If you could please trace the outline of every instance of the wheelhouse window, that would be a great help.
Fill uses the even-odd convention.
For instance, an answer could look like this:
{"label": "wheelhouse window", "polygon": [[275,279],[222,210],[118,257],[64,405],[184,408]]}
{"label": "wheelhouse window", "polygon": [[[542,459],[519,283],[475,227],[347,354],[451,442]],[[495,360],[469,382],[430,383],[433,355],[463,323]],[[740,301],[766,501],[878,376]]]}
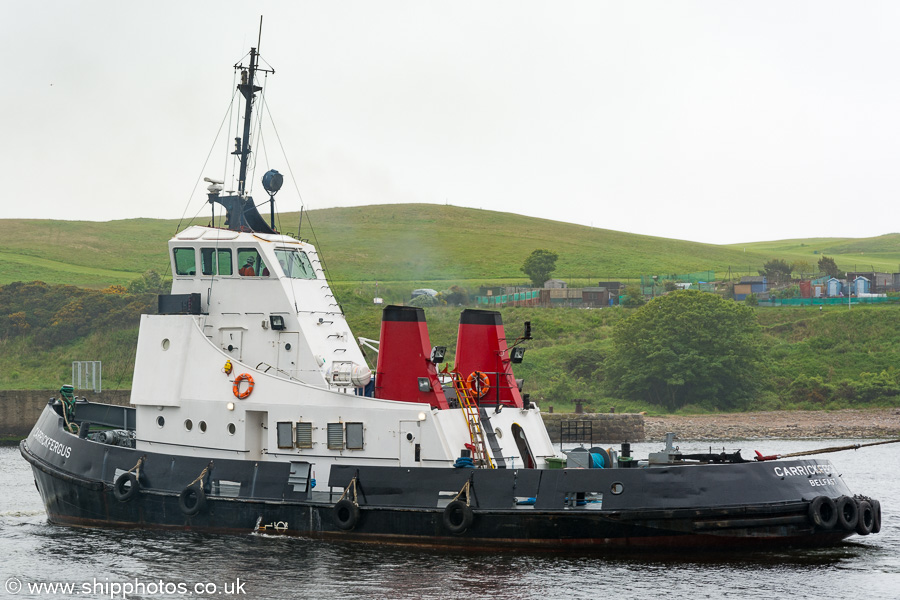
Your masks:
{"label": "wheelhouse window", "polygon": [[277,259],[285,276],[297,279],[316,279],[316,274],[310,260],[305,252],[293,249],[276,249],[275,252]]}
{"label": "wheelhouse window", "polygon": [[239,274],[244,277],[267,276],[271,273],[257,250],[252,248],[238,248],[238,256]]}
{"label": "wheelhouse window", "polygon": [[196,275],[196,260],[194,248],[174,248],[174,256],[175,270],[177,275]]}
{"label": "wheelhouse window", "polygon": [[201,271],[203,275],[232,275],[233,269],[231,259],[231,250],[219,248],[200,248],[201,260]]}

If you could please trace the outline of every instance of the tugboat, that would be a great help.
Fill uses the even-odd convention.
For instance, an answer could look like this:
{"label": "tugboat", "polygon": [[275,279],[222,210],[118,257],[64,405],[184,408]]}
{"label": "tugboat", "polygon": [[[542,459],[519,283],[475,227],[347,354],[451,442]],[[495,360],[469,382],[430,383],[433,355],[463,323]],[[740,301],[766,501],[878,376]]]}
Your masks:
{"label": "tugboat", "polygon": [[[522,394],[512,366],[522,360],[530,329],[508,343],[500,312],[466,309],[460,316],[454,368],[441,368],[446,348],[432,346],[421,307],[385,306],[374,374],[334,297],[315,246],[279,232],[261,216],[245,185],[251,156],[250,125],[260,68],[256,48],[250,49],[248,66],[238,63],[245,102],[244,129],[234,153],[241,160],[237,191],[223,194],[223,182],[209,179],[208,202],[225,208],[225,226],[188,226],[167,243],[173,278],[171,293],[159,296],[158,314],[142,316],[129,407],[77,401],[70,387],[49,402],[19,451],[31,465],[50,523],[72,526],[191,530],[227,534],[255,532],[351,541],[489,549],[508,548],[581,550],[752,548],[831,545],[855,534],[865,535],[881,529],[879,501],[853,495],[830,462],[818,459],[749,461],[735,454],[681,454],[668,436],[665,449],[636,461],[626,443],[619,451],[577,449],[567,455],[554,449],[538,408]],[[272,170],[262,178],[271,203],[284,178]]]}

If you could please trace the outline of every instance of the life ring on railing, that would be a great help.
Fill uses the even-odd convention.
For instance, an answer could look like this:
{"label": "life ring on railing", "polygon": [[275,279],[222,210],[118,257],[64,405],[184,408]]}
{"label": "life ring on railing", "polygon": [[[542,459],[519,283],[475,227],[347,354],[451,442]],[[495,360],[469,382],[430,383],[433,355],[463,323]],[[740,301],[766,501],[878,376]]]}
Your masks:
{"label": "life ring on railing", "polygon": [[474,393],[478,398],[482,398],[486,395],[490,388],[490,381],[488,375],[480,371],[474,371],[467,377],[467,385]]}
{"label": "life ring on railing", "polygon": [[838,519],[836,504],[830,497],[824,496],[818,496],[810,502],[808,510],[808,517],[812,524],[819,528],[829,530],[834,528],[837,523]]}
{"label": "life ring on railing", "polygon": [[354,529],[358,523],[360,518],[360,510],[357,504],[347,499],[342,499],[333,506],[333,517],[335,525],[340,529],[347,531]]}
{"label": "life ring on railing", "polygon": [[455,500],[447,504],[443,512],[443,523],[446,529],[454,534],[461,534],[471,527],[474,519],[474,515],[472,510],[468,504],[460,500]]}
{"label": "life ring on railing", "polygon": [[[246,373],[238,375],[234,380],[233,384],[233,394],[239,399],[245,399],[252,393],[254,386],[254,382],[252,376]],[[248,388],[243,392],[240,391],[240,385],[245,379],[248,383]]]}

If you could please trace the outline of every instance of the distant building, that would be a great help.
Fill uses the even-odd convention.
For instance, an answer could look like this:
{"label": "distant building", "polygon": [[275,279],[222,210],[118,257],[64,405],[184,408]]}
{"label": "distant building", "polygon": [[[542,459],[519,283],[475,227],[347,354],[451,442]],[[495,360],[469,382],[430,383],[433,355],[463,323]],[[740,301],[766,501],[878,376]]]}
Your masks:
{"label": "distant building", "polygon": [[544,289],[563,289],[567,288],[567,284],[565,281],[556,279],[549,279],[544,284]]}
{"label": "distant building", "polygon": [[767,280],[765,276],[744,276],[739,283],[734,285],[734,296],[735,300],[742,301],[750,294],[756,294],[757,296],[768,291],[767,284]]}
{"label": "distant building", "polygon": [[843,295],[843,283],[838,279],[833,277],[828,279],[826,283],[826,293],[828,297],[838,297]]}
{"label": "distant building", "polygon": [[897,291],[900,287],[900,274],[894,274],[882,272],[871,272],[847,272],[847,282],[855,282],[857,278],[864,277],[869,283],[869,288],[866,293],[884,293],[888,291]]}
{"label": "distant building", "polygon": [[600,307],[609,306],[610,293],[606,288],[600,287],[587,287],[582,289],[582,305],[589,307]]}

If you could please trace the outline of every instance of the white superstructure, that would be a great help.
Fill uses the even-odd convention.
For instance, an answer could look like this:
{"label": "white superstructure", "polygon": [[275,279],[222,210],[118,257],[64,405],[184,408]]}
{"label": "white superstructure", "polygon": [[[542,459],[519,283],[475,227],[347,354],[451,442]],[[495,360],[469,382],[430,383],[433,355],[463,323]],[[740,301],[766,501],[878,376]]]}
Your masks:
{"label": "white superstructure", "polygon": [[[460,408],[437,409],[423,403],[368,397],[361,394],[372,375],[326,280],[314,246],[291,237],[193,226],[177,234],[169,243],[173,281],[171,298],[190,300],[190,310],[142,316],[131,400],[136,409],[136,447],[147,451],[265,461],[304,461],[323,474],[334,463],[395,466],[451,466],[471,439],[468,417]],[[544,458],[555,454],[537,407],[494,409],[483,425],[490,428],[493,458],[503,458],[507,467],[525,466],[520,448],[529,448],[533,466],[544,467]],[[241,374],[253,380],[252,392],[245,396],[249,382],[234,383]],[[528,441],[517,446],[513,433]]]}

